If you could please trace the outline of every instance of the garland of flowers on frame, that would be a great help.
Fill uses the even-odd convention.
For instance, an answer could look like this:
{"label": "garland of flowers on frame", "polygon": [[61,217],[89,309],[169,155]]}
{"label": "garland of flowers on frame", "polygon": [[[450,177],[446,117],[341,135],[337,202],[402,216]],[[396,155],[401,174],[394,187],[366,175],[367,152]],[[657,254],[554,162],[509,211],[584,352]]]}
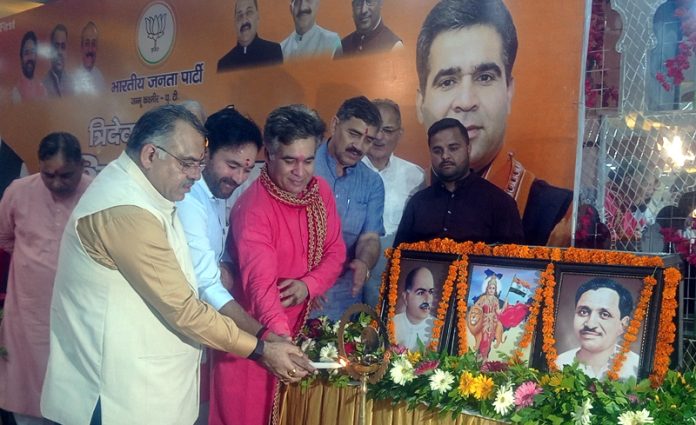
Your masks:
{"label": "garland of flowers on frame", "polygon": [[677,289],[682,277],[680,272],[675,268],[666,268],[664,275],[664,284],[662,296],[662,304],[657,333],[657,340],[655,352],[655,359],[653,363],[653,371],[649,378],[653,387],[655,388],[660,387],[669,368],[670,359],[676,334],[676,328],[674,321],[678,305],[677,296]]}
{"label": "garland of flowers on frame", "polygon": [[457,267],[459,270],[459,278],[457,290],[457,325],[458,335],[460,335],[458,352],[461,356],[468,351],[467,326],[467,318],[466,320],[467,308],[466,297],[468,289],[468,255],[464,254],[461,259],[457,261]]}
{"label": "garland of flowers on frame", "polygon": [[[459,333],[459,354],[463,355],[468,350],[466,339],[466,294],[468,282],[468,255],[494,256],[546,260],[551,261],[542,273],[539,285],[533,297],[530,318],[519,341],[518,348],[511,357],[510,363],[519,363],[522,354],[521,350],[530,345],[540,310],[542,317],[542,348],[549,370],[555,371],[557,354],[553,336],[555,321],[555,263],[561,261],[571,263],[617,265],[644,267],[664,267],[661,257],[647,257],[624,252],[571,248],[564,249],[515,245],[501,245],[492,247],[485,244],[468,242],[458,243],[448,239],[435,239],[429,242],[405,243],[386,255],[390,257],[388,307],[388,326],[390,341],[394,344],[394,327],[392,321],[396,304],[401,250],[422,251],[462,255],[450,267],[447,280],[452,282],[442,287],[451,291],[455,278],[457,287],[457,326]],[[677,306],[676,294],[681,275],[676,268],[666,268],[664,276],[664,284],[655,355],[650,381],[654,387],[659,386],[668,370],[676,331],[673,321]],[[615,355],[607,376],[611,379],[616,380],[632,343],[637,339],[637,334],[647,312],[656,281],[653,275],[644,277],[639,301],[623,338],[620,351]],[[433,328],[433,336],[439,337],[446,312],[441,303],[436,324],[437,330]],[[435,349],[438,342],[433,342],[429,348]]]}

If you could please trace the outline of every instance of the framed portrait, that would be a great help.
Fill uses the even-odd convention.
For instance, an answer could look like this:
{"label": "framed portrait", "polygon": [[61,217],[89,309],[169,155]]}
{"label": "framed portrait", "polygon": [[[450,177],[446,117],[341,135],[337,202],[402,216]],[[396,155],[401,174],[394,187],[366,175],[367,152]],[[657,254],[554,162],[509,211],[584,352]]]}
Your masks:
{"label": "framed portrait", "polygon": [[[579,368],[589,376],[602,379],[612,370],[622,379],[647,377],[652,368],[656,332],[661,302],[662,284],[662,269],[647,267],[565,264],[559,263],[556,267],[553,338],[557,355],[556,366],[561,370],[565,365],[577,362]],[[641,307],[645,313],[644,318],[639,323],[634,320],[640,303],[645,277],[652,275],[658,281],[647,304]],[[622,351],[626,351],[620,364],[615,364]],[[540,352],[539,366],[545,365],[545,360]],[[627,344],[629,350],[621,350]]]}
{"label": "framed portrait", "polygon": [[[476,352],[483,361],[505,361],[516,350],[530,316],[534,294],[540,284],[540,277],[548,262],[544,261],[495,257],[469,256],[466,304],[466,335],[460,335],[458,331],[454,339],[457,344],[460,338],[467,338],[467,348]],[[522,350],[523,354],[522,359],[528,363],[531,361],[534,348],[533,344]]]}
{"label": "framed portrait", "polygon": [[388,277],[393,272],[398,272],[398,279],[395,283],[387,281],[383,289],[382,300],[381,318],[387,325],[391,342],[413,351],[418,351],[422,346],[427,348],[432,343],[434,329],[438,326],[436,347],[431,347],[439,351],[450,351],[454,319],[452,303],[456,291],[450,291],[449,296],[443,294],[443,289],[449,274],[450,265],[457,259],[459,255],[416,251],[402,251],[398,261],[390,260]]}

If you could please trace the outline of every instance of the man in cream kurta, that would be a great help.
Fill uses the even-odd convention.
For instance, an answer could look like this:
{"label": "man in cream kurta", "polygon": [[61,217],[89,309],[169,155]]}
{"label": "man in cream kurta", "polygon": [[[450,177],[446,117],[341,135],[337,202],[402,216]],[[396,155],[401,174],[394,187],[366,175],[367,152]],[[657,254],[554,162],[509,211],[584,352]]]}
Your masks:
{"label": "man in cream kurta", "polygon": [[[181,200],[200,175],[204,154],[204,130],[196,118],[182,106],[167,105],[147,112],[135,125],[126,152],[106,167],[85,194],[72,214],[63,236],[51,309],[51,347],[41,406],[44,416],[59,423],[77,425],[102,422],[106,424],[192,424],[197,417],[200,343],[262,361],[271,369],[292,369],[289,353],[301,356],[301,352],[288,344],[263,342],[237,328],[232,320],[221,315],[208,305],[198,300],[193,269],[186,241],[172,201]],[[295,380],[285,373],[281,379]]]}

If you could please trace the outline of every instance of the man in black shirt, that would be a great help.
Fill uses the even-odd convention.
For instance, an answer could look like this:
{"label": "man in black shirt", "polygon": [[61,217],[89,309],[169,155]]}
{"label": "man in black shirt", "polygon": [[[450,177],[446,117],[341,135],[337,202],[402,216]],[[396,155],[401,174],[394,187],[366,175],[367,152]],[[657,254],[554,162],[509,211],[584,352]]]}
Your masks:
{"label": "man in black shirt", "polygon": [[280,44],[262,39],[257,34],[259,22],[259,17],[257,0],[237,0],[235,7],[235,24],[237,35],[237,45],[218,61],[217,68],[217,72],[232,70],[244,67],[268,65],[281,63],[283,59]]}
{"label": "man in black shirt", "polygon": [[456,118],[444,118],[434,123],[428,130],[428,142],[434,179],[431,186],[415,194],[407,204],[393,243],[395,247],[404,242],[414,242],[446,237],[459,242],[468,241],[492,243],[522,243],[524,239],[522,224],[515,201],[500,189],[471,171],[469,160],[471,150],[467,130]]}

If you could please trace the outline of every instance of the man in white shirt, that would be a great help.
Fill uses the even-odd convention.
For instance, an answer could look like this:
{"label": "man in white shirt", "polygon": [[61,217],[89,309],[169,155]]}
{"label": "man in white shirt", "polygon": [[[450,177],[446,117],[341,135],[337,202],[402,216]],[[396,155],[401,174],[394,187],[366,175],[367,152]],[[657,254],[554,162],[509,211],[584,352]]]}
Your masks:
{"label": "man in white shirt", "polygon": [[332,57],[339,57],[342,53],[341,40],[338,34],[323,28],[316,24],[316,19],[319,6],[320,0],[291,0],[290,5],[290,9],[295,25],[295,31],[289,35],[286,39],[281,42],[281,47],[284,60],[305,56],[324,55],[328,55]]}
{"label": "man in white shirt", "polygon": [[265,328],[246,313],[233,298],[228,290],[231,285],[231,278],[225,262],[225,243],[229,225],[225,202],[239,186],[246,181],[255,164],[255,160],[262,143],[261,131],[255,123],[238,112],[234,107],[229,106],[209,116],[205,124],[208,141],[205,167],[202,171],[202,179],[196,181],[191,190],[182,201],[177,202],[177,211],[182,222],[191,254],[198,283],[199,297],[221,313],[233,319],[240,328],[260,338],[267,339],[276,337],[267,333]]}
{"label": "man in white shirt", "polygon": [[[632,295],[627,289],[612,279],[601,277],[597,277],[582,284],[576,292],[573,328],[580,346],[560,354],[555,362],[559,368],[577,361],[579,368],[585,372],[588,376],[596,378],[604,378],[614,360],[615,355],[620,349],[620,338],[629,324],[634,304]],[[622,367],[618,372],[619,378],[637,377],[639,362],[639,356],[632,351],[628,351]]]}
{"label": "man in white shirt", "polygon": [[77,69],[73,76],[73,90],[75,94],[96,94],[106,89],[105,79],[96,64],[96,60],[98,43],[98,32],[95,22],[89,21],[82,30],[81,39],[82,66]]}
{"label": "man in white shirt", "polygon": [[403,312],[396,314],[393,319],[396,340],[398,344],[412,351],[418,350],[418,343],[419,339],[425,346],[430,343],[433,323],[433,317],[430,313],[433,308],[433,302],[435,297],[434,280],[431,270],[425,267],[417,267],[410,271],[406,277],[402,294],[405,307]]}
{"label": "man in white shirt", "polygon": [[[389,99],[377,99],[372,102],[378,107],[382,120],[382,126],[379,131],[377,140],[372,144],[366,155],[362,160],[368,167],[379,174],[383,181],[385,189],[385,199],[383,219],[385,231],[385,235],[381,239],[381,247],[391,247],[406,204],[412,195],[425,187],[425,175],[423,169],[419,166],[394,155],[394,151],[398,145],[404,131],[401,125],[401,117],[399,105]],[[370,278],[365,286],[364,298],[366,303],[375,307],[378,301],[382,274],[386,266],[386,258],[381,254],[377,263],[372,270]]]}

